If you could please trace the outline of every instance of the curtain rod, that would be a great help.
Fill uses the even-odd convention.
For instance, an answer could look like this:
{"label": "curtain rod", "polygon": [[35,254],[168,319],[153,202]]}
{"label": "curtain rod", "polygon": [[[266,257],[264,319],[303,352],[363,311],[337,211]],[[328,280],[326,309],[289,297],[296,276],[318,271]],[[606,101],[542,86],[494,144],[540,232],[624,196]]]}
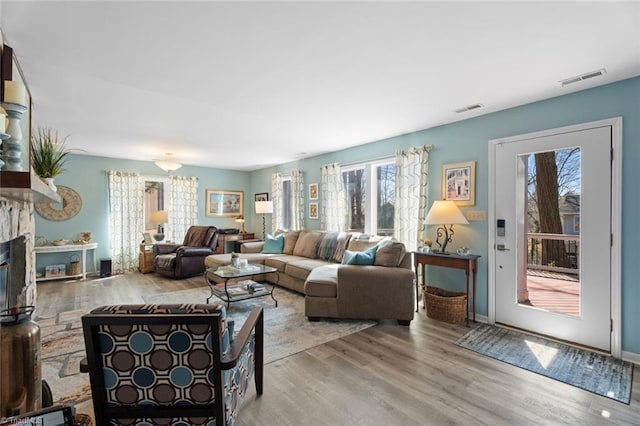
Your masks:
{"label": "curtain rod", "polygon": [[[387,159],[391,159],[395,158],[396,152],[391,154],[371,159],[363,160],[359,161],[355,161],[347,163],[333,162],[328,164],[337,164],[343,167],[348,167],[364,163],[368,163],[375,162]],[[420,147],[412,147],[407,150],[414,149],[424,149],[428,152],[434,148],[434,145],[424,145]],[[325,166],[321,166],[320,169],[321,169]]]}

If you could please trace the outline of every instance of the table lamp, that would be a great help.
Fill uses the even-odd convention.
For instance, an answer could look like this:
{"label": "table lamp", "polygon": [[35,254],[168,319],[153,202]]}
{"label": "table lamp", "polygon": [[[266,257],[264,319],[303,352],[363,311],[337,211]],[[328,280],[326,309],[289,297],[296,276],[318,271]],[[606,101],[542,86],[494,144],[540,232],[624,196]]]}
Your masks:
{"label": "table lamp", "polygon": [[235,220],[236,223],[241,223],[242,228],[240,232],[240,233],[244,234],[246,233],[245,228],[245,220],[243,215],[239,215]]}
{"label": "table lamp", "polygon": [[168,222],[168,215],[167,211],[162,210],[152,211],[150,217],[150,222],[157,225],[157,232],[154,236],[155,241],[162,241],[165,237],[164,233],[164,229],[163,225]]}
{"label": "table lamp", "polygon": [[[467,220],[463,214],[453,201],[441,200],[436,200],[432,205],[425,219],[424,224],[429,225],[442,225],[437,228],[437,237],[436,242],[440,247],[439,253],[446,253],[446,248],[448,243],[451,242],[454,234],[453,227],[454,224],[468,224]],[[441,238],[443,238],[443,243],[439,242]]]}

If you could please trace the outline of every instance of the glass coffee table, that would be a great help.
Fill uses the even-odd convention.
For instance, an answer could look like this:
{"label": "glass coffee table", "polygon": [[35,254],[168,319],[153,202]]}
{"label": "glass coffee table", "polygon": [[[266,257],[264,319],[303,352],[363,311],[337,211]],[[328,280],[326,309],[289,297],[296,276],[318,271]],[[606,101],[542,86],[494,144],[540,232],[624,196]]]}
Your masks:
{"label": "glass coffee table", "polygon": [[[273,294],[275,286],[256,282],[251,279],[254,276],[269,273],[277,273],[277,269],[272,267],[258,264],[250,264],[243,268],[237,268],[229,266],[224,266],[207,268],[204,273],[205,279],[212,292],[205,302],[208,304],[211,298],[215,297],[227,303],[227,309],[232,302],[236,302],[244,300],[267,296],[271,296],[277,308],[278,303]],[[218,283],[212,279],[211,274],[225,281]]]}

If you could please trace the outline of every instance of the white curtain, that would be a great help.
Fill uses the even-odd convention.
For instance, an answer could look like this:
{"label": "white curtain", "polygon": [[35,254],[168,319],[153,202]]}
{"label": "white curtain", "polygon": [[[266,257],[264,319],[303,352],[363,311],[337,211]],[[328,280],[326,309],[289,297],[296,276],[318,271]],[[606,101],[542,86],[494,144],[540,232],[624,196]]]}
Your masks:
{"label": "white curtain", "polygon": [[108,171],[110,227],[112,262],[112,271],[117,274],[136,270],[138,266],[139,245],[142,237],[141,233],[144,228],[143,212],[144,200],[144,179],[137,173],[113,171]]}
{"label": "white curtain", "polygon": [[291,173],[291,201],[290,205],[291,209],[291,220],[290,229],[295,230],[303,229],[304,225],[304,185],[303,172],[300,170],[293,170]]}
{"label": "white curtain", "polygon": [[198,180],[196,177],[182,176],[169,176],[168,201],[168,213],[169,225],[166,234],[166,238],[170,241],[182,243],[189,227],[197,224],[198,214]]}
{"label": "white curtain", "polygon": [[280,173],[276,173],[272,175],[272,201],[273,205],[272,222],[272,229],[274,233],[276,229],[277,230],[284,229],[283,204],[283,175]]}
{"label": "white curtain", "polygon": [[322,166],[321,195],[321,229],[328,231],[333,231],[340,232],[346,230],[347,205],[346,204],[346,192],[342,175],[341,166],[335,163]]}
{"label": "white curtain", "polygon": [[419,241],[424,239],[424,228],[423,224],[426,214],[428,179],[428,155],[432,145],[425,145],[396,153],[396,187],[394,237],[405,244],[408,250],[416,250]]}

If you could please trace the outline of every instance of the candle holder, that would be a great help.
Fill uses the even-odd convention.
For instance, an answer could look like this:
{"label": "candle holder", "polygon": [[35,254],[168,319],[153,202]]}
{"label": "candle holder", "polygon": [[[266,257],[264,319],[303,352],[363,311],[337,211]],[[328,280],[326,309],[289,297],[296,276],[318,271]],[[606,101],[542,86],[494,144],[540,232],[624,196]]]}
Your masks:
{"label": "candle holder", "polygon": [[10,137],[2,142],[2,155],[1,157],[5,164],[2,166],[2,170],[13,171],[25,171],[21,164],[22,146],[22,131],[20,125],[20,121],[23,115],[28,109],[25,105],[4,102],[0,104],[7,113],[9,123],[7,127],[6,132]]}
{"label": "candle holder", "polygon": [[5,163],[4,162],[2,159],[2,151],[1,149],[2,145],[2,141],[3,141],[10,138],[10,135],[6,133],[0,133],[0,170],[1,170]]}

